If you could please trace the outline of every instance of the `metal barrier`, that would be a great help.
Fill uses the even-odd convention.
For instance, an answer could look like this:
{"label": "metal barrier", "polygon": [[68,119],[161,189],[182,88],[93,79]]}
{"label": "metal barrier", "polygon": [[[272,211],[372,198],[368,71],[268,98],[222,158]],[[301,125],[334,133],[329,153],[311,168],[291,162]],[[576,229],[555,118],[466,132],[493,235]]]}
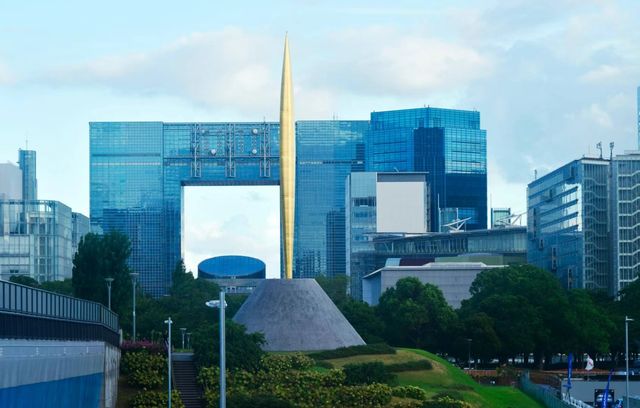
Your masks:
{"label": "metal barrier", "polygon": [[[562,396],[559,396],[557,390],[548,386],[541,386],[533,383],[529,378],[529,373],[525,372],[520,378],[520,387],[523,392],[543,404],[547,408],[593,408],[589,405],[585,404],[581,401],[562,400]],[[576,403],[581,403],[585,405],[576,405]]]}
{"label": "metal barrier", "polygon": [[101,304],[22,285],[6,281],[0,281],[0,336],[15,338],[48,338],[90,340],[104,340],[116,345],[117,341],[119,326],[117,315]]}

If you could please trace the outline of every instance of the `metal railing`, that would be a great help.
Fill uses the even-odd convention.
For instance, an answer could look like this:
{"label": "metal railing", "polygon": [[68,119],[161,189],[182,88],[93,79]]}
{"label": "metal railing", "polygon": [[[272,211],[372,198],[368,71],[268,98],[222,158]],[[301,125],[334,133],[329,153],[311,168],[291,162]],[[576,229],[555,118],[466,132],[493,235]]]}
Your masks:
{"label": "metal railing", "polygon": [[102,326],[111,331],[117,333],[119,329],[118,316],[113,312],[101,304],[22,285],[6,281],[0,281],[0,314],[13,314],[32,317],[61,320],[68,322],[88,323]]}
{"label": "metal railing", "polygon": [[589,405],[575,405],[571,400],[563,400],[556,389],[548,386],[543,386],[533,383],[529,378],[529,373],[525,372],[520,378],[520,387],[523,392],[541,403],[547,408],[593,408]]}

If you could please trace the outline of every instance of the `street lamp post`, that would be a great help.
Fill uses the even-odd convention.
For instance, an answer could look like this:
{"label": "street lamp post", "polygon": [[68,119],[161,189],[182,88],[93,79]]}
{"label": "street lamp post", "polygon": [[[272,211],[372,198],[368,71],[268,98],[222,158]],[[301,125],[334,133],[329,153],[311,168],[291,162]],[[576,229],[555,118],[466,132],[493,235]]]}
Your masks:
{"label": "street lamp post", "polygon": [[624,406],[628,408],[629,402],[629,341],[628,330],[629,322],[633,322],[634,320],[625,315],[625,342],[626,376],[626,393]]}
{"label": "street lamp post", "polygon": [[132,339],[134,343],[136,340],[136,288],[137,278],[139,274],[140,273],[132,272],[130,274],[132,282],[132,290],[133,302],[132,319],[133,317],[132,326]]}
{"label": "street lamp post", "polygon": [[182,348],[184,351],[185,347],[185,334],[187,329],[183,327],[184,328],[180,328],[182,339]]}
{"label": "street lamp post", "polygon": [[471,367],[471,364],[470,349],[471,344],[472,340],[471,338],[467,338],[466,340],[468,344],[468,368],[470,371]]}
{"label": "street lamp post", "polygon": [[172,352],[172,338],[171,331],[172,321],[170,316],[169,318],[163,322],[168,325],[168,408],[171,408],[172,386],[171,356]]}
{"label": "street lamp post", "polygon": [[219,403],[220,408],[226,408],[226,366],[225,343],[225,309],[227,305],[225,299],[225,294],[224,290],[221,290],[219,300],[211,300],[205,303],[207,307],[215,308],[219,308],[220,312],[219,314],[220,326],[220,405]]}
{"label": "street lamp post", "polygon": [[108,277],[104,279],[106,280],[108,291],[108,309],[111,310],[111,295],[112,283],[114,280],[114,278]]}

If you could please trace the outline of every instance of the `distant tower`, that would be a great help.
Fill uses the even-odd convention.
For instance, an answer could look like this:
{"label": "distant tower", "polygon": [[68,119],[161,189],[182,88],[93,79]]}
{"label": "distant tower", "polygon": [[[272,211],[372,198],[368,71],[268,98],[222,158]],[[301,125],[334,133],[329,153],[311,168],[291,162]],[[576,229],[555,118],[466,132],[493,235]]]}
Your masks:
{"label": "distant tower", "polygon": [[638,150],[640,150],[640,87],[638,87],[637,90],[637,116],[636,116],[638,127],[637,129],[638,133]]}
{"label": "distant tower", "polygon": [[284,277],[291,280],[293,276],[294,223],[295,209],[295,168],[296,164],[294,116],[293,109],[292,83],[289,50],[288,35],[285,39],[281,89],[280,120],[280,205],[282,228],[282,235],[284,270]]}
{"label": "distant tower", "polygon": [[36,167],[36,151],[32,150],[25,150],[19,149],[19,166],[22,171],[22,199],[28,201],[33,200],[37,200],[37,190]]}

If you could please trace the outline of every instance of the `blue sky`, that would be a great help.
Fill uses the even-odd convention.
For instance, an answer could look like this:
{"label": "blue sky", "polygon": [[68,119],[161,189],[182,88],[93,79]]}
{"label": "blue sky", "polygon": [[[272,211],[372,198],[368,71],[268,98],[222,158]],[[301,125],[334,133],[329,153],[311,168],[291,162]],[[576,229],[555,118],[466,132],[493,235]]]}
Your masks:
{"label": "blue sky", "polygon": [[[40,197],[61,200],[80,212],[89,213],[88,121],[111,120],[216,121],[277,119],[278,89],[283,35],[288,30],[291,41],[297,118],[301,119],[366,119],[370,111],[427,105],[478,110],[488,135],[489,187],[493,205],[525,210],[525,187],[536,168],[540,174],[582,155],[595,154],[595,143],[614,141],[618,152],[637,148],[635,87],[640,84],[640,31],[637,27],[640,2],[595,0],[423,1],[300,1],[296,2],[148,1],[125,2],[47,1],[2,2],[0,15],[0,160],[15,160],[26,138],[38,154]],[[240,190],[234,200],[235,215],[221,202],[211,207],[206,197],[199,200],[207,203],[197,214],[230,214],[228,219],[252,212],[256,205]],[[187,236],[203,236],[194,226],[187,226]]]}

